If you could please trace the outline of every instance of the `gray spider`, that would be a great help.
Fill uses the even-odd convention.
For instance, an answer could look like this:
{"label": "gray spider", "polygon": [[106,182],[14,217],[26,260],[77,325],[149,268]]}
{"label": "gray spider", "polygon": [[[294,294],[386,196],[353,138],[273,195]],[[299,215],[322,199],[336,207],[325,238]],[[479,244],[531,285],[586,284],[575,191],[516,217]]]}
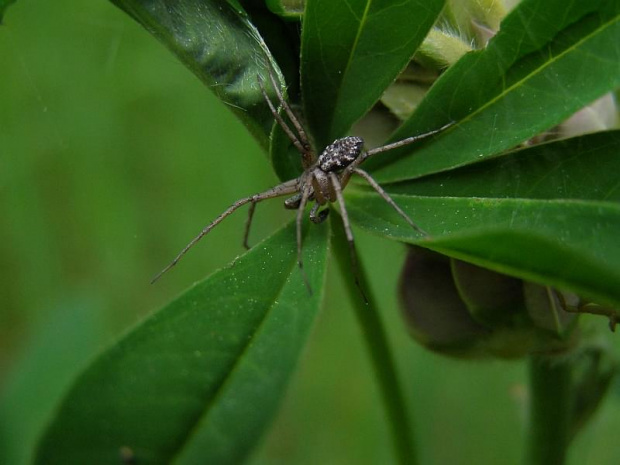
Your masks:
{"label": "gray spider", "polygon": [[436,130],[403,139],[399,141],[369,150],[363,151],[364,140],[359,137],[349,136],[336,140],[325,148],[317,158],[308,137],[301,123],[285,100],[273,74],[269,72],[269,77],[274,88],[280,105],[295,129],[296,133],[289,127],[267,94],[262,79],[258,77],[258,84],[265,100],[277,122],[300,153],[304,170],[300,177],[282,183],[263,192],[238,200],[211,222],[193,239],[184,247],[174,260],[155,276],[151,282],[153,283],[169,270],[201,239],[225,218],[244,205],[250,203],[243,244],[248,249],[248,236],[256,204],[261,201],[287,195],[293,195],[284,202],[285,209],[297,209],[296,220],[297,260],[307,288],[312,292],[303,268],[302,253],[302,221],[305,208],[309,202],[314,202],[309,215],[312,222],[321,223],[328,215],[329,209],[318,210],[326,204],[338,201],[340,208],[345,232],[349,245],[354,277],[358,286],[357,261],[354,240],[342,192],[354,173],[365,179],[387,203],[391,205],[408,224],[421,234],[426,235],[367,172],[358,167],[370,157],[417,141],[440,132],[454,123],[450,123]]}

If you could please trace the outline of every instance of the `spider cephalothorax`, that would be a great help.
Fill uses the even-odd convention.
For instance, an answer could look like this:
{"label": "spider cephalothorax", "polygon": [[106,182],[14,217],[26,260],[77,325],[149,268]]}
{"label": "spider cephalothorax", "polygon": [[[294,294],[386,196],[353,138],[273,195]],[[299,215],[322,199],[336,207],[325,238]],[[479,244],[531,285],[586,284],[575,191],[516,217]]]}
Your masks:
{"label": "spider cephalothorax", "polygon": [[342,192],[354,173],[366,180],[386,202],[390,204],[409,225],[421,234],[425,234],[368,173],[358,167],[367,159],[374,155],[409,144],[442,131],[453,123],[430,132],[408,138],[367,151],[363,150],[364,143],[361,137],[349,136],[338,139],[324,149],[318,157],[313,150],[304,128],[284,98],[275,77],[270,71],[269,77],[278,98],[279,105],[296,131],[290,128],[267,94],[262,79],[257,80],[264,98],[277,122],[282,128],[301,155],[301,159],[304,170],[300,177],[285,182],[263,192],[238,200],[208,225],[191,241],[185,247],[170,264],[154,277],[154,282],[177,263],[188,250],[226,217],[242,206],[249,203],[250,207],[244,235],[244,245],[247,249],[249,230],[256,204],[263,200],[282,196],[291,195],[284,204],[287,209],[297,209],[296,226],[298,264],[303,274],[304,280],[310,292],[310,286],[303,270],[302,253],[302,224],[303,214],[308,203],[314,202],[310,212],[310,219],[315,223],[321,223],[327,216],[329,209],[319,210],[321,206],[335,202],[339,204],[345,231],[350,248],[354,276],[357,283],[356,256],[353,236]]}
{"label": "spider cephalothorax", "polygon": [[[314,164],[306,170],[305,176],[303,175],[299,178],[301,187],[306,182],[310,182],[308,200],[316,202],[310,214],[311,220],[315,223],[320,223],[326,218],[329,211],[328,208],[317,213],[319,207],[329,202],[334,202],[338,199],[334,184],[330,179],[332,172],[337,177],[345,168],[349,166],[361,155],[363,146],[363,139],[355,136],[349,136],[344,138],[338,139],[325,148]],[[341,188],[345,187],[346,183],[341,182]],[[295,208],[299,208],[298,204]],[[301,194],[299,197],[301,201]]]}

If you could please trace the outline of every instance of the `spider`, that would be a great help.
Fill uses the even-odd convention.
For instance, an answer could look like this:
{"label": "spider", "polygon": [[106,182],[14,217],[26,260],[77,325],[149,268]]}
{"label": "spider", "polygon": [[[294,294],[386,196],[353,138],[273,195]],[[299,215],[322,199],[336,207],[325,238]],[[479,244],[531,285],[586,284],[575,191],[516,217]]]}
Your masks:
{"label": "spider", "polygon": [[380,185],[365,171],[359,168],[364,161],[375,155],[410,144],[438,133],[451,126],[452,122],[438,129],[366,151],[363,150],[364,142],[361,137],[349,136],[338,139],[324,149],[317,158],[306,132],[299,120],[285,100],[272,72],[270,70],[269,77],[275,91],[280,107],[287,116],[295,131],[291,129],[268,95],[261,77],[258,77],[258,83],[262,94],[273,116],[300,154],[304,172],[297,178],[282,183],[263,192],[239,199],[204,228],[196,237],[191,240],[171,262],[152,279],[152,284],[178,263],[181,258],[201,239],[223,220],[243,205],[250,204],[243,242],[244,248],[249,249],[248,240],[250,227],[257,203],[267,199],[290,195],[284,202],[285,208],[297,210],[296,219],[297,262],[308,291],[313,293],[303,267],[302,254],[302,226],[303,214],[308,203],[314,202],[309,214],[310,220],[317,224],[322,222],[328,217],[329,209],[319,209],[329,203],[338,202],[349,247],[354,276],[358,288],[357,260],[354,239],[342,192],[354,174],[361,177],[415,230],[423,235],[427,235],[394,201]]}

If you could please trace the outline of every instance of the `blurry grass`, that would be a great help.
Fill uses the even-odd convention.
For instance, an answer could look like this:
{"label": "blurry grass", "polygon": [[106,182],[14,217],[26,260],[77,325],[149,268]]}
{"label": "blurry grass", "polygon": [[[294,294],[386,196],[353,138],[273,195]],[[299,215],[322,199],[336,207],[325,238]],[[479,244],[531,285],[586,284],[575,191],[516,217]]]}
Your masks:
{"label": "blurry grass", "polygon": [[[162,306],[179,292],[240,254],[244,211],[227,220],[154,287],[147,282],[201,227],[237,198],[267,188],[277,182],[264,155],[230,112],[159,44],[108,2],[20,0],[8,13],[0,32],[0,329],[0,389],[24,390],[23,399],[36,387],[36,366],[28,362],[29,377],[19,385],[27,354],[46,343],[50,352],[68,350],[42,334],[40,327],[48,324],[52,333],[56,313],[70,302],[97,302],[71,311],[104,313],[93,347],[114,337],[141,316]],[[423,464],[519,464],[526,388],[522,363],[451,361],[425,352],[410,341],[401,326],[394,292],[404,249],[399,245],[358,234],[358,243],[384,313],[411,396]],[[274,428],[254,456],[255,464],[365,464],[388,463],[393,460],[383,414],[355,320],[342,294],[339,276],[332,272],[324,311]],[[611,464],[620,462],[620,450],[609,446],[620,423],[618,396],[611,397],[586,433],[579,438],[571,463]],[[9,440],[22,441],[13,431],[41,428],[40,412],[47,410],[58,394],[50,386],[46,405],[24,400],[2,426]],[[259,205],[252,236],[254,243],[292,216],[276,201]],[[84,358],[66,358],[56,375],[67,382]],[[51,374],[41,368],[40,382]]]}

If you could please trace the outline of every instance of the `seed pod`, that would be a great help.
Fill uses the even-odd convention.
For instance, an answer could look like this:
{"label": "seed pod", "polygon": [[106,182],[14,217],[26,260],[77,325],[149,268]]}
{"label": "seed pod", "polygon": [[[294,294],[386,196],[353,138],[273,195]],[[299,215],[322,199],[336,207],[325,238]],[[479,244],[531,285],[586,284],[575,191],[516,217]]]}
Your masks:
{"label": "seed pod", "polygon": [[420,248],[412,248],[408,254],[401,276],[399,285],[404,319],[411,334],[419,343],[432,350],[448,355],[464,357],[476,356],[476,346],[480,339],[485,339],[491,332],[472,318],[459,295],[452,276],[449,259],[439,254]]}
{"label": "seed pod", "polygon": [[466,305],[472,317],[480,323],[488,327],[513,326],[525,309],[525,302],[523,292],[523,285],[521,280],[480,267],[460,260],[452,259],[451,263],[454,280],[460,296]]}
{"label": "seed pod", "polygon": [[409,331],[418,342],[431,350],[447,355],[459,357],[479,357],[519,358],[534,352],[563,352],[574,346],[578,337],[575,315],[564,311],[562,306],[567,303],[577,304],[575,296],[561,294],[551,288],[530,283],[426,250],[418,248],[411,248],[401,275],[399,286],[404,318]]}

